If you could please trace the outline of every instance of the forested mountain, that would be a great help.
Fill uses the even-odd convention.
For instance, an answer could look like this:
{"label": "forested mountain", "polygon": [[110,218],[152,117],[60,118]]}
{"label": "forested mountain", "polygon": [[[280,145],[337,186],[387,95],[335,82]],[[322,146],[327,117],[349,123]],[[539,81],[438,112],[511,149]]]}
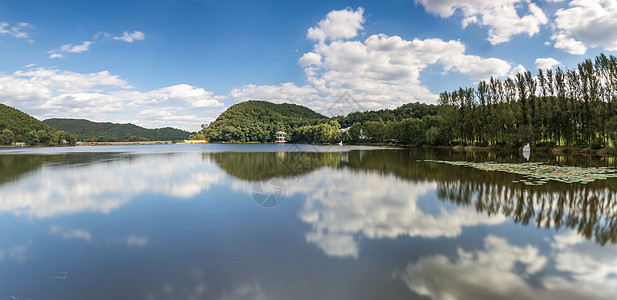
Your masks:
{"label": "forested mountain", "polygon": [[32,130],[36,130],[55,131],[54,129],[35,118],[19,110],[12,107],[0,104],[0,131],[6,129],[11,131],[18,136],[22,136]]}
{"label": "forested mountain", "polygon": [[281,104],[277,104],[264,101],[257,101],[252,100],[236,104],[230,107],[208,126],[190,137],[194,139],[204,139],[210,141],[256,142],[273,142],[276,131],[284,131],[288,133],[297,128],[316,125],[327,122],[329,118],[303,106],[285,103]]}
{"label": "forested mountain", "polygon": [[90,121],[83,119],[68,119],[55,118],[42,121],[51,127],[71,133],[76,134],[79,140],[112,141],[123,141],[128,140],[132,141],[141,140],[182,140],[187,138],[190,134],[189,132],[168,127],[155,129],[148,129],[132,124],[119,124],[107,122],[103,123]]}
{"label": "forested mountain", "polygon": [[35,118],[14,108],[0,104],[0,145],[10,145],[15,142],[25,142],[30,145],[42,144],[51,145],[56,145],[62,143],[75,144],[75,137],[62,131],[58,131]]}

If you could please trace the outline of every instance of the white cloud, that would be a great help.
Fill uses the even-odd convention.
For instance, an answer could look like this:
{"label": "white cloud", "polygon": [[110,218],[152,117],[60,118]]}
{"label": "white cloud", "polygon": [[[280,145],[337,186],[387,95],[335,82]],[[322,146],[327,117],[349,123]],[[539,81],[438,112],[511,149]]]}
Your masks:
{"label": "white cloud", "polygon": [[173,124],[175,128],[179,128],[189,131],[196,131],[197,125],[212,122],[216,119],[212,115],[217,115],[221,113],[223,109],[219,109],[207,115],[196,114],[192,111],[182,107],[172,106],[163,106],[143,110],[138,113],[135,120],[131,121],[137,125],[148,127],[166,127],[171,126],[168,124]]}
{"label": "white cloud", "polygon": [[80,73],[50,68],[38,68],[33,70],[19,71],[15,72],[12,77],[26,79],[30,82],[35,82],[54,90],[65,93],[90,91],[96,88],[105,87],[128,89],[132,88],[127,81],[107,71],[103,71],[94,73]]}
{"label": "white cloud", "polygon": [[333,40],[342,38],[347,39],[357,36],[359,30],[363,29],[362,25],[365,20],[363,16],[364,9],[360,7],[353,11],[350,7],[343,10],[335,10],[328,13],[325,19],[321,20],[316,27],[309,28],[306,36],[310,39],[322,42],[328,39]]}
{"label": "white cloud", "polygon": [[537,58],[535,61],[535,67],[539,69],[550,69],[554,66],[560,64],[561,62],[553,58],[549,57],[547,58]]}
{"label": "white cloud", "polygon": [[84,41],[82,44],[78,45],[69,44],[61,46],[60,51],[71,53],[79,53],[87,51],[89,51],[89,48],[92,43],[92,41]]}
{"label": "white cloud", "polygon": [[30,38],[30,35],[25,31],[31,29],[32,27],[33,26],[28,23],[24,22],[19,22],[13,25],[8,24],[10,23],[4,22],[0,22],[0,35],[8,35],[12,36],[16,38],[23,38],[25,39]]}
{"label": "white cloud", "polygon": [[609,51],[617,51],[617,2],[614,0],[573,0],[569,2],[568,8],[558,10],[555,14],[554,24],[557,32],[553,38],[555,41],[555,48],[561,49],[571,54],[576,54],[581,55],[586,52],[586,48],[601,47]]}
{"label": "white cloud", "polygon": [[[468,75],[471,79],[483,79],[506,76],[510,70],[510,64],[503,60],[495,58],[483,58],[479,56],[466,54],[466,46],[458,41],[444,41],[440,39],[415,39],[411,41],[405,40],[398,36],[390,36],[383,34],[371,35],[363,41],[353,40],[364,21],[362,8],[353,11],[349,8],[341,11],[332,11],[317,26],[310,29],[308,37],[318,41],[314,46],[314,50],[306,53],[298,60],[298,64],[304,68],[308,83],[304,86],[297,86],[292,83],[259,86],[249,85],[232,90],[229,95],[237,100],[260,99],[278,102],[291,102],[307,106],[326,115],[345,114],[358,109],[372,109],[393,108],[412,101],[435,103],[438,97],[421,84],[420,73],[430,65],[438,64],[443,66],[443,72],[456,72]],[[344,105],[334,113],[332,108],[343,95],[349,95],[357,105]]]}
{"label": "white cloud", "polygon": [[218,96],[214,96],[213,92],[198,88],[185,84],[176,85],[154,90],[149,92],[148,95],[154,98],[158,98],[164,101],[168,101],[172,102],[175,101],[188,104],[194,108],[204,108],[223,107],[224,105],[219,101],[224,97]]}
{"label": "white cloud", "polygon": [[303,55],[298,61],[298,64],[302,66],[303,67],[307,67],[312,65],[316,65],[317,66],[321,65],[321,55],[313,52],[309,52],[304,54]]}
{"label": "white cloud", "polygon": [[508,74],[508,77],[513,78],[515,78],[517,74],[526,72],[526,70],[524,66],[519,64],[519,65],[513,68],[512,69]]}
{"label": "white cloud", "polygon": [[[438,1],[428,0],[415,0],[416,3],[421,3],[428,12],[438,15],[444,18],[451,17],[456,11],[460,11],[463,16],[462,25],[464,28],[470,24],[476,24],[488,27],[488,41],[493,45],[509,41],[512,36],[520,34],[526,34],[531,37],[540,31],[540,26],[548,23],[548,19],[542,10],[536,4],[526,0],[467,0],[463,1],[455,0],[442,0]],[[525,6],[528,13],[521,17],[518,12]]]}
{"label": "white cloud", "polygon": [[562,50],[570,54],[577,55],[581,55],[585,54],[587,50],[587,46],[583,42],[575,40],[575,39],[564,34],[556,34],[550,37],[554,42],[554,47]]}
{"label": "white cloud", "polygon": [[232,90],[229,95],[233,98],[239,101],[254,100],[265,100],[277,103],[290,102],[301,104],[303,103],[307,104],[311,100],[319,99],[319,96],[314,88],[308,85],[299,87],[292,83],[284,83],[279,85],[270,85],[258,86],[251,84],[238,88]]}
{"label": "white cloud", "polygon": [[63,227],[59,226],[51,226],[50,229],[50,233],[53,235],[58,235],[67,240],[74,239],[82,239],[86,241],[91,241],[92,237],[91,233],[87,230],[83,229],[64,229]]}
{"label": "white cloud", "polygon": [[[107,71],[92,73],[79,73],[49,68],[37,68],[18,71],[10,75],[0,75],[0,93],[3,103],[22,109],[27,107],[30,113],[40,118],[61,117],[73,117],[86,118],[95,121],[118,121],[108,119],[112,116],[151,128],[152,126],[167,127],[177,127],[191,131],[197,130],[202,123],[213,120],[214,114],[219,112],[225,106],[221,101],[224,97],[215,95],[210,91],[184,84],[180,84],[144,92],[137,91],[125,80]],[[152,105],[160,105],[157,112]]]}
{"label": "white cloud", "polygon": [[117,37],[113,37],[114,40],[121,40],[126,42],[131,43],[136,40],[144,40],[145,38],[145,34],[142,32],[138,31],[134,31],[131,33],[125,31],[122,36]]}
{"label": "white cloud", "polygon": [[124,41],[130,43],[137,40],[145,40],[145,35],[142,31],[137,31],[129,32],[125,31],[122,36],[112,37],[111,34],[103,32],[97,32],[92,39],[76,45],[72,44],[67,44],[63,45],[59,48],[48,51],[50,59],[57,58],[64,58],[66,53],[80,53],[85,52],[90,50],[90,46],[94,44],[95,41],[98,41],[99,43],[107,41],[111,36],[113,40],[119,40]]}

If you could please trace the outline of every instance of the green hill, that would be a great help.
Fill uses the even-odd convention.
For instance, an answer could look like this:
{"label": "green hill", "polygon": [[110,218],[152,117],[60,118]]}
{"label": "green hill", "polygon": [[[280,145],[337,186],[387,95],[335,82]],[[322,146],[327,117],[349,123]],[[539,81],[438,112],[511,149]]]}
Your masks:
{"label": "green hill", "polygon": [[296,128],[320,124],[329,121],[327,117],[308,108],[300,105],[285,103],[279,104],[263,101],[250,100],[248,101],[236,104],[230,107],[206,128],[190,137],[194,139],[204,139],[210,141],[256,142],[273,142],[276,131],[289,131]]}
{"label": "green hill", "polygon": [[33,130],[55,131],[54,129],[37,119],[19,110],[3,104],[0,104],[0,131],[7,129],[13,132],[18,137],[23,136],[27,133]]}
{"label": "green hill", "polygon": [[188,138],[190,133],[186,131],[169,127],[154,129],[148,129],[130,123],[126,124],[120,124],[108,122],[94,122],[83,119],[73,119],[53,118],[42,121],[46,124],[54,128],[75,134],[81,140],[89,140],[94,139],[98,141],[112,141],[135,140],[180,140]]}

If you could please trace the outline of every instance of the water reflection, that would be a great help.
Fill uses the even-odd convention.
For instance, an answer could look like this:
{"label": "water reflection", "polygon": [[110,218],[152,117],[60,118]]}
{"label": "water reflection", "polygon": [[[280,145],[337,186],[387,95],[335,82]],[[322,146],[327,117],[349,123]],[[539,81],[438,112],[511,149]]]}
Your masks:
{"label": "water reflection", "polygon": [[[611,243],[615,243],[614,179],[596,181],[587,185],[550,182],[538,187],[512,183],[519,175],[425,162],[425,159],[515,162],[523,161],[519,154],[472,153],[409,149],[355,150],[344,152],[214,152],[192,151],[173,153],[79,153],[44,155],[0,155],[3,168],[0,195],[0,300],[12,295],[35,299],[52,298],[75,299],[232,299],[256,297],[265,299],[374,298],[400,299],[429,297],[434,299],[533,298],[610,298],[617,293],[617,253]],[[251,200],[255,182],[285,180],[285,200],[273,209],[263,209]],[[530,159],[579,166],[607,166],[612,162],[606,158],[536,156]],[[49,279],[68,270],[70,275],[61,281]],[[548,227],[553,230],[537,230],[535,226]]]}
{"label": "water reflection", "polygon": [[[302,177],[297,184],[287,186],[287,194],[302,193],[308,199],[299,217],[308,222],[321,218],[321,222],[327,222],[328,215],[333,217],[328,226],[319,225],[309,239],[324,245],[336,245],[347,250],[329,251],[341,255],[356,256],[352,238],[339,234],[345,231],[333,227],[348,228],[344,221],[356,212],[381,212],[381,217],[392,224],[381,224],[364,215],[357,215],[357,220],[367,220],[367,224],[374,224],[380,230],[355,228],[355,232],[363,232],[367,237],[380,236],[394,237],[406,231],[392,227],[416,228],[426,236],[430,236],[432,231],[422,227],[431,225],[457,228],[470,222],[442,213],[445,218],[431,221],[424,220],[409,224],[419,218],[402,212],[420,212],[414,206],[419,196],[431,189],[436,189],[439,199],[450,201],[462,207],[472,207],[482,214],[468,214],[466,218],[478,220],[482,223],[483,216],[504,216],[524,225],[532,223],[540,227],[559,229],[565,227],[574,229],[584,236],[601,244],[617,242],[617,211],[615,207],[615,179],[601,180],[588,184],[568,184],[551,182],[542,186],[531,187],[513,183],[521,175],[499,172],[486,172],[462,166],[443,165],[423,161],[441,158],[482,161],[488,158],[502,162],[521,161],[519,154],[472,153],[410,150],[353,151],[346,153],[288,153],[282,157],[276,153],[227,153],[205,154],[226,172],[240,179],[253,180],[276,177],[295,177],[312,172],[311,176]],[[609,166],[613,158],[547,156],[541,158],[549,164],[568,164],[582,166]],[[433,235],[453,236],[448,231],[441,230]],[[326,240],[323,233],[326,226],[331,238]],[[325,167],[337,170],[332,172],[317,170]],[[389,208],[400,217],[383,212]],[[493,222],[500,222],[501,218],[493,218]],[[304,168],[289,168],[299,165]],[[361,222],[352,222],[358,227]]]}
{"label": "water reflection", "polygon": [[[590,242],[573,233],[567,233],[555,236],[549,251],[543,255],[537,247],[531,245],[519,246],[510,243],[504,238],[488,235],[484,240],[483,249],[466,251],[459,247],[455,256],[451,258],[441,255],[434,255],[423,257],[417,262],[409,264],[398,276],[407,285],[410,290],[433,299],[504,299],[508,298],[525,299],[612,299],[617,292],[617,267],[617,255],[612,248],[601,247]],[[550,275],[550,268],[554,268],[559,272]]]}
{"label": "water reflection", "polygon": [[20,176],[28,175],[27,179],[5,183],[1,186],[0,201],[0,212],[9,212],[14,214],[43,218],[85,212],[110,213],[142,194],[158,194],[181,198],[189,198],[209,189],[211,185],[221,181],[223,177],[217,168],[206,162],[200,162],[199,155],[195,153],[144,155],[130,155],[103,153],[92,153],[88,154],[74,154],[62,156],[50,156],[8,155],[7,160],[23,162],[19,164],[34,167],[20,169]]}

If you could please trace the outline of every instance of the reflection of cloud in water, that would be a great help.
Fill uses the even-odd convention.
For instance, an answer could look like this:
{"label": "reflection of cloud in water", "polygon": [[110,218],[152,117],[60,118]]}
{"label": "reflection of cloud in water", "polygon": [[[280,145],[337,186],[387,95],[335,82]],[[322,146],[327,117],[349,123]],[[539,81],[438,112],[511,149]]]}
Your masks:
{"label": "reflection of cloud in water", "polygon": [[87,230],[83,229],[66,229],[61,226],[60,226],[55,225],[50,227],[50,233],[53,235],[57,235],[61,237],[66,240],[75,239],[82,239],[86,241],[91,241],[92,237],[91,233]]}
{"label": "reflection of cloud in water", "polygon": [[[613,299],[617,291],[617,280],[615,276],[617,269],[617,254],[614,247],[601,247],[571,232],[564,235],[556,236],[551,253],[545,256],[541,255],[537,248],[531,246],[519,247],[510,244],[504,239],[490,235],[485,238],[484,250],[466,252],[459,248],[457,253],[458,257],[452,260],[443,255],[425,257],[414,263],[409,264],[405,271],[399,276],[413,292],[435,299],[503,299],[507,298],[526,299]],[[568,274],[562,275],[547,275],[542,271],[550,258],[554,258],[556,269]]]}
{"label": "reflection of cloud in water", "polygon": [[[460,234],[463,226],[473,226],[481,224],[498,224],[506,219],[501,216],[493,216],[479,215],[473,207],[465,206],[445,209],[439,201],[438,215],[423,211],[418,205],[418,200],[423,196],[435,190],[436,184],[432,182],[408,182],[391,175],[386,175],[375,172],[359,172],[346,169],[337,169],[323,168],[300,178],[296,181],[288,181],[286,192],[289,199],[298,194],[307,199],[298,214],[299,218],[312,226],[313,230],[306,234],[306,240],[317,245],[328,255],[342,257],[358,257],[359,253],[357,239],[359,234],[372,239],[383,238],[395,238],[402,235],[414,237],[454,237]],[[250,184],[237,181],[231,186],[237,190],[250,191]]]}
{"label": "reflection of cloud in water", "polygon": [[5,249],[0,248],[0,263],[5,261],[7,258],[12,260],[19,261],[24,261],[26,258],[25,254],[28,248],[29,244],[18,244],[20,245],[15,245]]}
{"label": "reflection of cloud in water", "polygon": [[435,184],[431,182],[408,182],[391,175],[385,175],[374,172],[358,172],[322,169],[316,174],[304,178],[295,186],[287,189],[305,188],[307,199],[299,215],[303,221],[312,225],[314,231],[307,234],[306,240],[316,244],[329,255],[357,257],[359,252],[355,235],[361,234],[369,238],[395,238],[402,235],[414,237],[453,237],[460,234],[463,226],[472,226],[480,224],[494,224],[503,222],[504,218],[478,215],[472,207],[459,207],[449,210],[440,205],[438,214],[427,213],[418,207],[418,199],[435,189]]}
{"label": "reflection of cloud in water", "polygon": [[145,236],[140,236],[132,234],[121,240],[128,247],[145,247],[148,243],[148,238]]}
{"label": "reflection of cloud in water", "polygon": [[0,212],[8,212],[18,215],[45,217],[89,211],[107,213],[123,205],[142,193],[162,194],[182,198],[189,198],[209,189],[211,185],[221,182],[223,177],[222,173],[208,162],[202,162],[198,153],[166,156],[139,156],[129,161],[123,160],[107,162],[97,162],[87,165],[65,166],[46,166],[29,176],[15,182],[0,186]]}

